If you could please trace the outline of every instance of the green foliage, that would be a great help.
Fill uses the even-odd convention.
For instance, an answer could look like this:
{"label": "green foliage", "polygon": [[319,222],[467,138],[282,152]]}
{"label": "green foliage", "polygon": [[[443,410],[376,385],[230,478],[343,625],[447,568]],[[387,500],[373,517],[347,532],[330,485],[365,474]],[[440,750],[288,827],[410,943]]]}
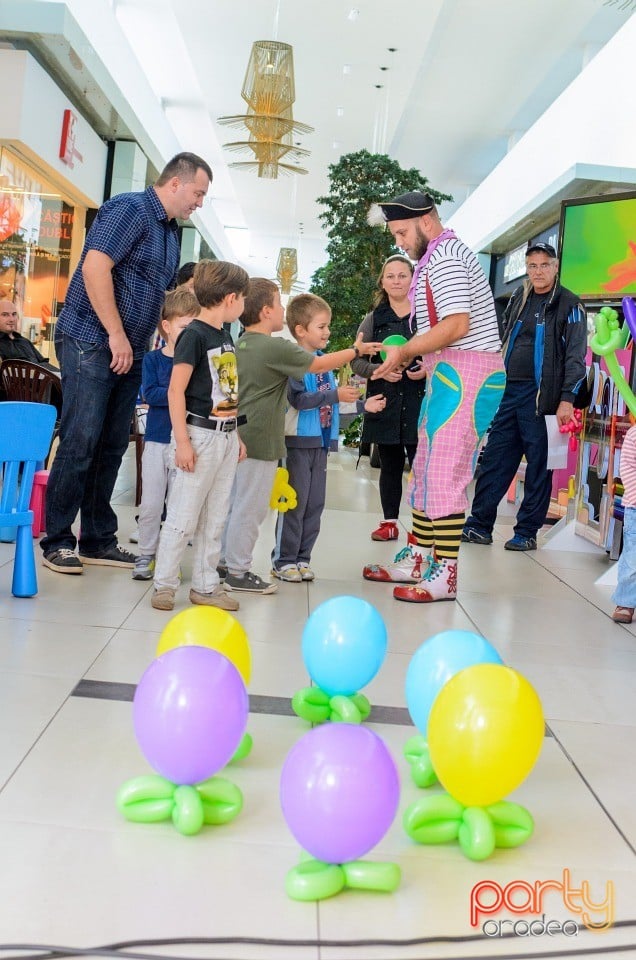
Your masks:
{"label": "green foliage", "polygon": [[362,434],[363,419],[362,415],[358,415],[350,422],[348,426],[341,431],[343,435],[343,444],[346,446],[359,446]]}
{"label": "green foliage", "polygon": [[368,208],[373,204],[412,190],[428,192],[438,203],[452,198],[431,188],[426,178],[415,168],[406,170],[385,154],[371,154],[366,149],[354,153],[343,155],[338,162],[329,167],[330,193],[316,200],[325,208],[319,218],[327,229],[327,263],[314,273],[310,289],[329,303],[333,312],[331,330],[330,349],[340,349],[350,344],[363,317],[371,308],[378,274],[385,259],[397,250],[389,231],[367,225]]}

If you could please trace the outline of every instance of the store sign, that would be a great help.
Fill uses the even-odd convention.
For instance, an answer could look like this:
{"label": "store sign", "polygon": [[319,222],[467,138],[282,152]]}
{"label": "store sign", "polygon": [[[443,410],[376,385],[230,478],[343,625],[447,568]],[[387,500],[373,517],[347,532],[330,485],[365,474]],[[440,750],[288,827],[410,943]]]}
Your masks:
{"label": "store sign", "polygon": [[504,263],[504,282],[508,283],[526,274],[526,265],[525,261],[526,257],[527,243],[524,243],[507,254]]}
{"label": "store sign", "polygon": [[63,163],[67,164],[72,169],[74,166],[74,159],[77,158],[80,162],[84,161],[82,155],[76,150],[76,144],[77,116],[69,109],[64,110],[59,156]]}

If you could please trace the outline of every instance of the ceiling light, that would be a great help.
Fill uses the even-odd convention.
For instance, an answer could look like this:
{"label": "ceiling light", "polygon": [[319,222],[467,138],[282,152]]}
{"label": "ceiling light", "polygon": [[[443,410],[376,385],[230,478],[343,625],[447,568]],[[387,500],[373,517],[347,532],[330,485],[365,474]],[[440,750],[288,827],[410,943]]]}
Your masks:
{"label": "ceiling light", "polygon": [[360,12],[358,8],[352,8],[349,12],[347,16],[347,20],[353,21],[357,20],[358,17]]}
{"label": "ceiling light", "polygon": [[341,118],[344,114],[344,109],[341,105],[336,108],[336,115]]}
{"label": "ceiling light", "polygon": [[352,65],[350,64],[344,64],[343,67],[343,71],[342,71],[344,75],[350,75],[352,72]]}

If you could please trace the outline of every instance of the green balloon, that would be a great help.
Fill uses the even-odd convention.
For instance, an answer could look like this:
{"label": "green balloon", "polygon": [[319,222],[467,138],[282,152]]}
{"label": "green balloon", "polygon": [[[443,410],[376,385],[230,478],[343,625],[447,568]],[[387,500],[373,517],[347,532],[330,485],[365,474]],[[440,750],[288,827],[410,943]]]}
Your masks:
{"label": "green balloon", "polygon": [[180,785],[175,788],[174,797],[174,807],[172,813],[173,824],[180,833],[187,836],[197,834],[203,825],[204,819],[203,806],[199,795],[195,787],[188,785]]}
{"label": "green balloon", "polygon": [[362,719],[360,711],[355,704],[352,699],[345,695],[335,695],[330,699],[331,719],[334,722],[341,722],[353,724],[360,724]]}
{"label": "green balloon", "polygon": [[315,859],[305,860],[288,872],[285,885],[287,895],[292,899],[307,902],[326,899],[340,893],[345,886],[345,875],[343,869],[338,865],[323,863]]}
{"label": "green balloon", "polygon": [[398,865],[392,863],[378,862],[353,861],[342,865],[347,888],[384,892],[394,892],[398,887],[401,880],[401,871]]}
{"label": "green balloon", "polygon": [[495,831],[491,818],[483,808],[477,807],[467,807],[464,812],[458,834],[458,839],[461,850],[471,860],[480,861],[489,857],[495,849]]}
{"label": "green balloon", "polygon": [[[408,342],[406,337],[396,334],[388,336],[383,342],[383,346],[400,346]],[[380,354],[382,360],[386,360],[386,352],[381,349]]]}

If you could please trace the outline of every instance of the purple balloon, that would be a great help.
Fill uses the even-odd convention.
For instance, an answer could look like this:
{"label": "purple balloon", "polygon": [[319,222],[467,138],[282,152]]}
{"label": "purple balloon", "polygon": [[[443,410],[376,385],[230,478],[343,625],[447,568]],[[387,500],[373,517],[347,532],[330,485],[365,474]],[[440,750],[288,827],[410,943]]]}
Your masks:
{"label": "purple balloon", "polygon": [[636,303],[632,297],[624,297],[622,300],[622,306],[625,319],[633,340],[636,342]]}
{"label": "purple balloon", "polygon": [[280,796],[283,813],[290,830],[301,846],[316,859],[328,863],[345,863],[361,858],[382,839],[393,821],[399,803],[399,779],[395,764],[384,742],[367,727],[341,723],[319,726],[305,734],[288,753],[281,775]]}
{"label": "purple balloon", "polygon": [[149,764],[161,775],[176,784],[195,784],[215,774],[230,760],[239,744],[247,723],[248,711],[248,696],[239,672],[229,660],[217,651],[205,647],[187,646],[170,650],[152,662],[141,678],[134,697],[133,712],[135,733],[140,747]]}

